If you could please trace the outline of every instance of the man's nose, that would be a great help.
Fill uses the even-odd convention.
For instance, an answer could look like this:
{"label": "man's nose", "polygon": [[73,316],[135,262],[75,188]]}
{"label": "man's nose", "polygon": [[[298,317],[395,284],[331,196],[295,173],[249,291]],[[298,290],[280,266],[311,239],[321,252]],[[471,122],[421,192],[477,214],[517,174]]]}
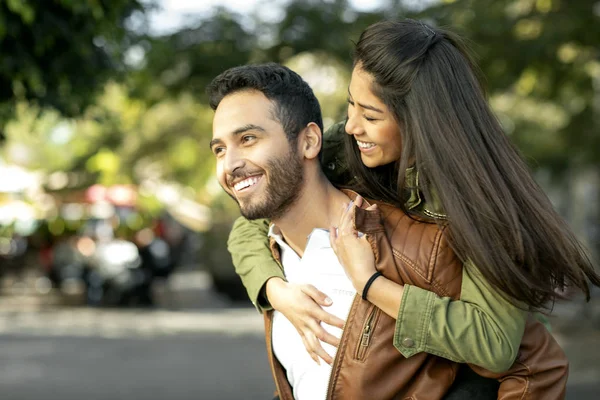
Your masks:
{"label": "man's nose", "polygon": [[243,168],[245,164],[243,157],[237,151],[233,150],[228,150],[225,156],[224,165],[224,172],[230,175],[234,173],[234,171],[240,168]]}

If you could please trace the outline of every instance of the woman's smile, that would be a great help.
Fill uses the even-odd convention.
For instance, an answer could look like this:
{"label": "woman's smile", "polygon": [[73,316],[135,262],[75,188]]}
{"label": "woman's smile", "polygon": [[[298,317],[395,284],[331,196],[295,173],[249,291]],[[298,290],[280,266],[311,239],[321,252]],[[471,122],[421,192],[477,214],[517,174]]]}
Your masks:
{"label": "woman's smile", "polygon": [[356,139],[357,144],[359,149],[362,153],[370,153],[374,151],[374,150],[377,146],[375,143],[362,141]]}

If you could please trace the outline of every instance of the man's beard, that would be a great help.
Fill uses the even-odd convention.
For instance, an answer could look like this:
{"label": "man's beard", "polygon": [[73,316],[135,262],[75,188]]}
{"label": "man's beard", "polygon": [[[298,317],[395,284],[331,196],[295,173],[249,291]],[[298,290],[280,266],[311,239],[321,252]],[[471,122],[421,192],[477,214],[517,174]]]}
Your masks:
{"label": "man's beard", "polygon": [[[249,204],[244,206],[233,196],[240,207],[241,214],[246,218],[250,220],[263,218],[276,219],[284,215],[288,210],[296,201],[300,197],[304,175],[303,166],[297,155],[292,150],[282,157],[273,158],[268,161],[265,172],[268,172],[269,179],[266,183],[266,187],[262,194],[258,193],[256,197],[265,197],[262,201],[252,198],[245,201]],[[264,174],[262,178],[266,179],[268,175]]]}

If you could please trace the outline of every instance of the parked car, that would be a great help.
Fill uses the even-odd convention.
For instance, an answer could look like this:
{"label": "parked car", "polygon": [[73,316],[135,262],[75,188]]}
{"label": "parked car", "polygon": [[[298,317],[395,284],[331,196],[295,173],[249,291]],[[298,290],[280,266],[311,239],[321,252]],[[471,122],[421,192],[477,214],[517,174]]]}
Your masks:
{"label": "parked car", "polygon": [[233,223],[227,222],[214,223],[209,231],[205,234],[204,241],[201,251],[203,262],[213,281],[214,288],[216,291],[225,295],[233,301],[248,301],[247,293],[240,278],[236,273],[229,253],[227,249],[227,240]]}

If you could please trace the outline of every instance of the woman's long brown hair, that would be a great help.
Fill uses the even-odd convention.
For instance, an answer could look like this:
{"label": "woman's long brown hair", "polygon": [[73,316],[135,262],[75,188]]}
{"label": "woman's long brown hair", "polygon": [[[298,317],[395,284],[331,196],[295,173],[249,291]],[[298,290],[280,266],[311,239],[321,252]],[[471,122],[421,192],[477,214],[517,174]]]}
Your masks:
{"label": "woman's long brown hair", "polygon": [[371,169],[363,165],[356,142],[349,136],[346,141],[349,154],[348,164],[361,190],[367,197],[376,198],[403,207],[406,193],[405,174],[407,167],[414,166],[419,174],[419,189],[427,201],[434,190],[448,219],[450,244],[462,260],[471,260],[485,278],[518,306],[539,309],[551,307],[554,301],[564,296],[556,291],[574,287],[584,292],[589,300],[588,278],[594,285],[600,285],[600,279],[585,251],[565,222],[554,209],[545,193],[536,183],[522,158],[506,136],[488,104],[478,76],[479,72],[459,37],[451,32],[431,27],[414,20],[383,21],[370,26],[362,34],[356,46],[354,63],[374,77],[373,90],[391,111],[401,128],[403,149],[401,159],[393,164]]}

